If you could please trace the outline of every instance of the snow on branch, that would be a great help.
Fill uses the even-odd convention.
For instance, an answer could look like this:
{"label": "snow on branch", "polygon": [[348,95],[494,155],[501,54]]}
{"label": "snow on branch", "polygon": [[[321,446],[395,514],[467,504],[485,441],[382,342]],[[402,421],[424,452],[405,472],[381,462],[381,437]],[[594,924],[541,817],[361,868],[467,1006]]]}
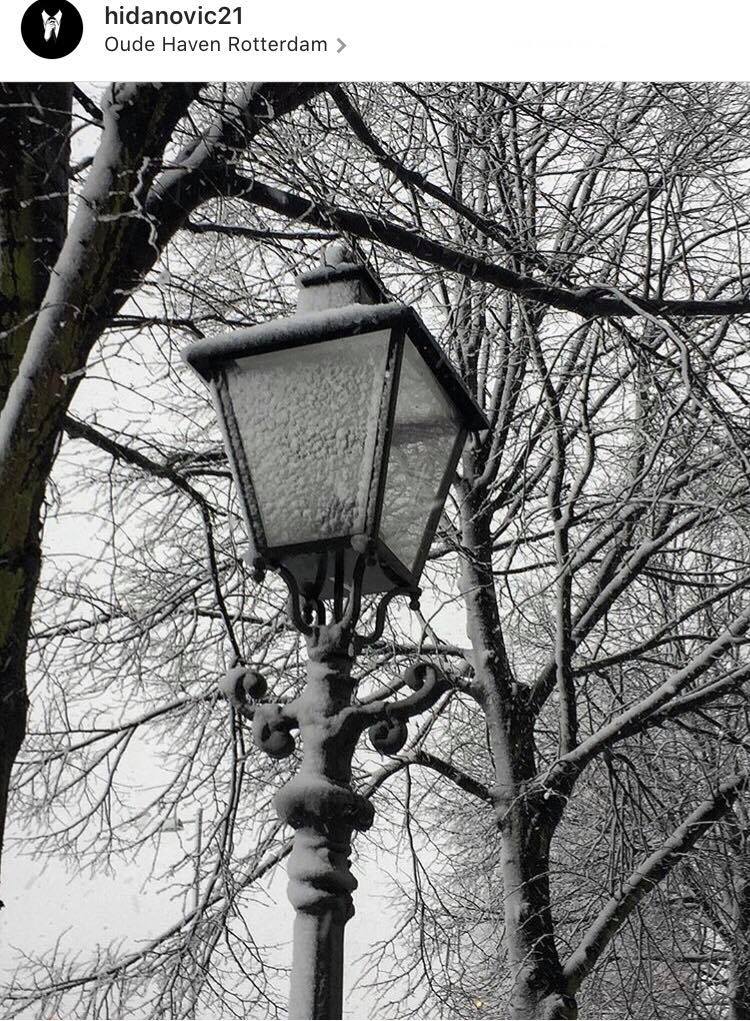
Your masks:
{"label": "snow on branch", "polygon": [[[736,646],[750,626],[750,606],[732,621],[730,625],[683,668],[674,672],[648,696],[618,715],[581,743],[572,751],[558,760],[551,772],[564,771],[571,768],[577,773],[600,752],[614,742],[644,729],[661,711],[674,704],[673,700],[714,665],[725,654]],[[750,664],[732,672],[733,684],[738,685],[750,672]],[[691,709],[691,699],[684,702],[684,711]]]}
{"label": "snow on branch", "polygon": [[58,430],[59,420],[71,400],[89,352],[100,331],[101,319],[109,302],[125,300],[117,285],[128,277],[112,255],[129,234],[139,205],[149,187],[156,158],[161,156],[165,143],[196,93],[188,86],[161,90],[151,85],[119,84],[108,89],[101,140],[76,211],[61,250],[22,359],[0,414],[0,471],[4,488],[23,488],[30,460],[41,471]]}
{"label": "snow on branch", "polygon": [[551,284],[467,253],[376,216],[328,204],[230,172],[225,175],[229,194],[268,209],[295,221],[311,224],[322,229],[334,228],[362,239],[376,241],[443,269],[553,307],[589,318],[633,317],[639,315],[677,316],[691,318],[737,316],[750,314],[750,299],[742,297],[730,299],[694,300],[670,299],[654,300],[632,295],[617,296],[608,286],[595,284],[577,289]]}
{"label": "snow on branch", "polygon": [[738,796],[747,786],[749,775],[744,773],[735,776],[720,786],[713,796],[706,800],[676,829],[662,846],[645,860],[627,879],[605,905],[565,964],[563,969],[567,990],[571,995],[577,991],[585,977],[592,971],[601,955],[624,921],[644,897],[676,866],[698,841],[730,808]]}

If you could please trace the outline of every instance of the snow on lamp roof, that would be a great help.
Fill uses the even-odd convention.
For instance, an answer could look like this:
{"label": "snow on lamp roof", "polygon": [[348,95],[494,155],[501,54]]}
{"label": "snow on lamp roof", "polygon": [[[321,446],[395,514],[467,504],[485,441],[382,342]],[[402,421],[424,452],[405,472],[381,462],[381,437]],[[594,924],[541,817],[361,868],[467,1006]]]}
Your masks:
{"label": "snow on lamp roof", "polygon": [[[415,311],[410,307],[397,302],[384,304],[359,304],[297,313],[292,316],[221,334],[194,342],[183,353],[184,360],[208,382],[214,379],[222,363],[272,350],[280,350],[344,337],[370,333],[383,329],[401,327],[410,337],[441,385],[456,405],[469,430],[479,432],[490,428],[485,415],[471,396],[463,381]],[[314,270],[316,283],[330,279],[331,269]]]}

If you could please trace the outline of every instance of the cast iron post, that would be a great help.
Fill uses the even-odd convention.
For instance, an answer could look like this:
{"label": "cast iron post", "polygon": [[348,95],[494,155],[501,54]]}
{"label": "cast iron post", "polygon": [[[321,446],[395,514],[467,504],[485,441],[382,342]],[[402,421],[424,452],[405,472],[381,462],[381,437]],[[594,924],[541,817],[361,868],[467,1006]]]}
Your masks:
{"label": "cast iron post", "polygon": [[396,754],[407,739],[406,720],[432,707],[450,687],[447,677],[431,663],[418,663],[404,674],[404,683],[413,693],[399,699],[352,703],[357,681],[352,678],[355,642],[348,621],[310,627],[307,634],[308,660],[306,684],[301,694],[290,703],[249,702],[244,692],[264,694],[265,686],[252,670],[234,669],[227,690],[241,711],[252,718],[254,739],[261,749],[277,759],[289,755],[296,745],[291,730],[298,730],[302,748],[302,763],[298,772],[274,797],[279,817],[294,830],[293,847],[288,866],[288,896],[296,911],[289,1016],[293,1019],[339,1019],[342,1015],[344,927],[354,913],[352,894],[358,885],[350,869],[352,833],[369,829],[375,813],[369,800],[351,789],[352,761],[358,739],[367,728],[372,746],[384,754]]}
{"label": "cast iron post", "polygon": [[293,849],[288,866],[290,900],[296,911],[289,1018],[341,1018],[342,1008],[344,927],[354,913],[352,894],[357,884],[350,870],[351,832],[368,828],[374,820],[371,802],[351,790],[351,766],[358,730],[348,712],[353,692],[349,640],[339,625],[317,627],[307,641],[309,655],[305,690],[294,705],[304,755],[300,771],[279,793],[274,802],[281,818],[295,830]]}

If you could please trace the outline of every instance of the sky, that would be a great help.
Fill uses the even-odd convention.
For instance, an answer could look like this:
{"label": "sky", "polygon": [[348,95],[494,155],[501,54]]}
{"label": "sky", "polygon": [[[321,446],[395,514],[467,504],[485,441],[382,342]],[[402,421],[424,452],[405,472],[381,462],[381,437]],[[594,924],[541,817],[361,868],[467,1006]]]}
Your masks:
{"label": "sky", "polygon": [[[11,849],[3,863],[5,908],[0,916],[0,936],[5,968],[22,962],[24,951],[52,948],[59,939],[61,947],[85,955],[121,939],[134,948],[138,942],[161,931],[176,915],[168,892],[148,880],[151,863],[144,854],[136,864],[118,866],[115,875],[86,876],[53,860],[34,863]],[[359,890],[355,893],[356,913],[346,930],[346,1018],[369,1017],[373,1001],[367,990],[353,990],[360,969],[355,964],[373,942],[389,937],[394,921],[389,909],[389,877],[374,865],[358,872]],[[286,874],[282,866],[266,886],[267,906],[251,905],[251,922],[256,942],[282,945],[277,960],[281,964],[290,964],[293,911],[285,896]],[[158,865],[163,868],[179,857],[179,840],[189,840],[195,830],[188,818],[182,832],[161,834]],[[387,863],[389,870],[398,870],[398,863],[392,860]],[[17,1017],[31,1018],[37,1015],[25,1013]]]}

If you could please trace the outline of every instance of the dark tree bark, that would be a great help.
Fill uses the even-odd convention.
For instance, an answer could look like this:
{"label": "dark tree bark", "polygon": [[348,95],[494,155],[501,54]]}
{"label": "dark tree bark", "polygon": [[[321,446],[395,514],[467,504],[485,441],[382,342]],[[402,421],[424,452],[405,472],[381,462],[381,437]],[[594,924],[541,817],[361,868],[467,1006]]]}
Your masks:
{"label": "dark tree bark", "polygon": [[[0,408],[5,402],[25,351],[54,266],[62,248],[67,230],[72,85],[5,85],[0,92],[0,136],[5,150],[0,165]],[[30,467],[26,482],[0,510],[0,853],[1,857],[11,769],[25,735],[27,707],[25,662],[31,611],[41,563],[41,509],[51,450],[48,440],[42,461]]]}
{"label": "dark tree bark", "polygon": [[491,792],[502,847],[501,856],[506,937],[512,982],[510,1009],[512,1018],[569,1018],[578,1016],[575,999],[569,994],[554,935],[549,886],[550,844],[565,804],[560,792],[542,790],[534,783],[537,772],[534,738],[534,720],[528,687],[515,682],[504,644],[493,580],[489,514],[483,511],[479,500],[467,494],[463,506],[463,540],[467,551],[462,561],[462,587],[467,609],[467,628],[473,648],[475,674],[487,720],[489,738],[495,769],[495,786]]}

